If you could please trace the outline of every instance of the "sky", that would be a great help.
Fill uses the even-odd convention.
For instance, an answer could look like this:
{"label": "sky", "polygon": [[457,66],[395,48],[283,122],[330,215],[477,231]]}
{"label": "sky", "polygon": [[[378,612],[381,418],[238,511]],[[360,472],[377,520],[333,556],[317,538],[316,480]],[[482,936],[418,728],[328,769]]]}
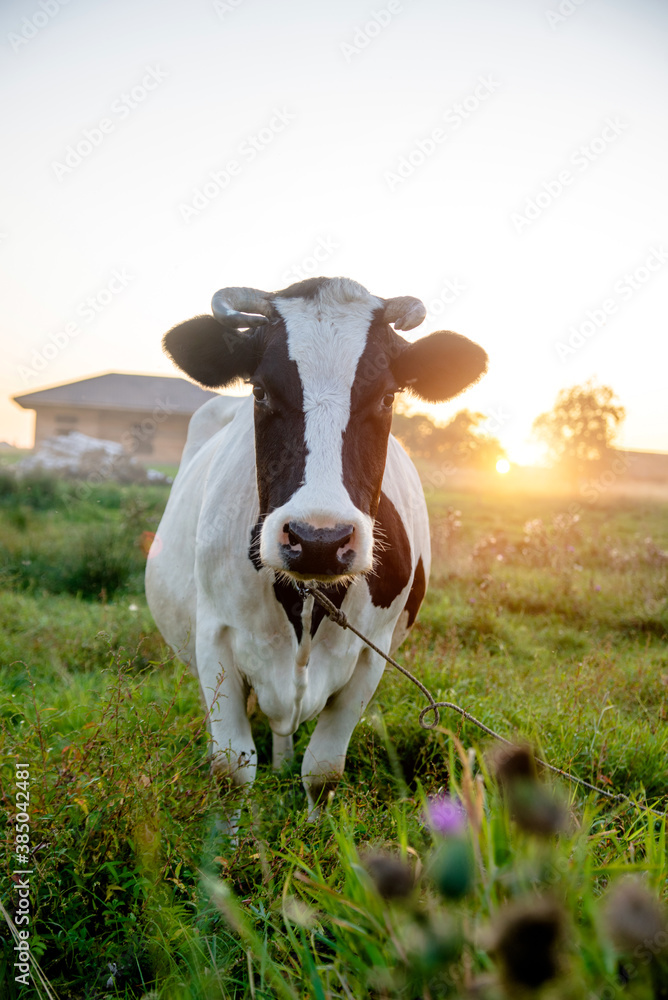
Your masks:
{"label": "sky", "polygon": [[481,412],[514,461],[528,462],[538,455],[530,434],[535,416],[551,408],[560,389],[593,378],[612,387],[628,413],[618,444],[633,449],[668,451],[666,305],[668,286],[668,157],[665,106],[668,89],[668,4],[655,0],[342,0],[332,3],[296,0],[4,0],[0,8],[3,155],[0,168],[0,439],[29,447],[34,417],[10,401],[10,396],[109,371],[178,374],[161,350],[161,336],[175,323],[208,310],[218,287],[243,284],[271,291],[313,274],[350,276],[379,296],[414,295],[426,302],[428,319],[409,338],[450,328],[482,344],[490,355],[489,373],[473,390],[431,411],[443,421],[463,407]]}

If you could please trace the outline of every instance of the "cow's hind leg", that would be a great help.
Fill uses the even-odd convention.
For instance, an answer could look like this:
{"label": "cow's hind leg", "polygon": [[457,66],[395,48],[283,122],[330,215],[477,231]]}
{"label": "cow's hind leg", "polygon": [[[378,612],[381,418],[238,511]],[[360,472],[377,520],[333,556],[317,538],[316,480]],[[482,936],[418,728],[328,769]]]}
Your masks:
{"label": "cow's hind leg", "polygon": [[384,671],[384,661],[369,649],[365,648],[360,655],[352,677],[342,689],[331,698],[320,715],[305,753],[302,768],[302,777],[308,801],[309,818],[312,822],[318,818],[322,809],[330,800],[343,773],[348,745],[354,729],[378,685]]}

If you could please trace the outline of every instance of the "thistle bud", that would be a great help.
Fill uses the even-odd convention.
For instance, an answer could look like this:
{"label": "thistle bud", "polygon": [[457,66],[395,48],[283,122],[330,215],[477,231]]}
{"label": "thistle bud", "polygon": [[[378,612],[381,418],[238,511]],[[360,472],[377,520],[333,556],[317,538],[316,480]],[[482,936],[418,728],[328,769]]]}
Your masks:
{"label": "thistle bud", "polygon": [[563,918],[561,910],[554,902],[544,899],[537,899],[521,903],[508,904],[500,913],[497,921],[494,950],[502,967],[504,976],[509,986],[536,989],[559,973],[559,961],[558,946],[563,936]]}
{"label": "thistle bud", "polygon": [[615,885],[608,895],[604,913],[605,923],[612,941],[620,951],[630,953],[641,947],[647,949],[654,955],[665,953],[668,946],[668,929],[665,912],[658,900],[637,880],[628,879]]}
{"label": "thistle bud", "polygon": [[459,900],[472,889],[474,881],[474,868],[472,848],[468,840],[461,837],[457,837],[443,842],[436,850],[430,867],[433,880],[441,894],[448,900]]}
{"label": "thistle bud", "polygon": [[415,880],[413,868],[406,862],[397,856],[386,852],[379,852],[368,854],[361,859],[364,867],[370,875],[376,889],[381,897],[387,900],[399,900],[406,899],[412,892]]}

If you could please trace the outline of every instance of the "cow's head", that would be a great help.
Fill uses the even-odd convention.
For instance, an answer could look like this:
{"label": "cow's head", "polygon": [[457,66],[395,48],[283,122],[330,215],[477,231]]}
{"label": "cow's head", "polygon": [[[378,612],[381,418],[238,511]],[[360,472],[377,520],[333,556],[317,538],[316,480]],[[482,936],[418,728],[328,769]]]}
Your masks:
{"label": "cow's head", "polygon": [[486,369],[487,356],[479,346],[453,332],[439,331],[411,344],[395,331],[415,328],[425,318],[425,306],[412,296],[382,300],[349,279],[309,279],[274,294],[246,288],[222,288],[212,299],[213,316],[200,316],[174,327],[164,338],[165,350],[185,373],[206,387],[219,388],[241,378],[251,382],[254,397],[256,462],[260,517],[255,533],[256,558],[265,566],[296,579],[335,582],[370,571],[373,564],[373,526],[380,495],[395,394],[405,388],[430,403],[450,399],[478,379]]}

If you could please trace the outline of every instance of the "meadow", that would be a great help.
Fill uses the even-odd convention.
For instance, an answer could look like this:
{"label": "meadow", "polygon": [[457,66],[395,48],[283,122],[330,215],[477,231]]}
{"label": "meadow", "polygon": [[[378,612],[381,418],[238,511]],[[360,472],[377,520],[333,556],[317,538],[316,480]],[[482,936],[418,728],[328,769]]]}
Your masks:
{"label": "meadow", "polygon": [[[416,627],[398,657],[441,700],[455,701],[523,749],[500,756],[495,742],[455,714],[444,712],[437,730],[419,728],[422,694],[390,667],[352,739],[344,779],[320,825],[308,825],[299,768],[310,725],[298,732],[295,764],[273,774],[269,726],[259,713],[252,718],[261,765],[234,844],[219,833],[219,797],[208,773],[206,727],[196,681],[164,645],[146,607],[141,581],[147,546],[167,497],[166,488],[16,479],[0,472],[0,688],[2,903],[11,919],[17,911],[16,873],[26,854],[16,854],[16,765],[28,765],[30,805],[30,951],[39,964],[28,987],[15,982],[16,942],[2,920],[0,977],[3,997],[211,998],[407,998],[633,998],[668,998],[668,922],[659,902],[667,891],[666,820],[642,807],[645,802],[661,813],[668,805],[668,504],[603,496],[574,515],[566,498],[428,491],[435,554],[431,585]],[[536,770],[529,746],[539,756],[603,788],[628,794],[638,805],[614,803]]]}

